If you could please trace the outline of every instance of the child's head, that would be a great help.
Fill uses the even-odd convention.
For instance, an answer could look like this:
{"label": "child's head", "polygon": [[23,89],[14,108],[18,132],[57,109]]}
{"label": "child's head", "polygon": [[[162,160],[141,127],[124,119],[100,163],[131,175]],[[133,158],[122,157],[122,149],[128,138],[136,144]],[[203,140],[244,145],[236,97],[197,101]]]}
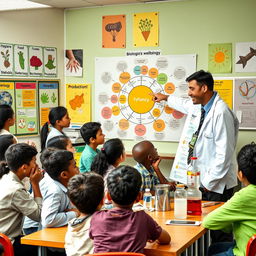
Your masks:
{"label": "child's head", "polygon": [[98,145],[103,144],[105,135],[102,133],[101,124],[97,122],[88,122],[83,125],[80,130],[81,135],[87,145],[93,144]]}
{"label": "child's head", "polygon": [[150,141],[142,141],[134,145],[134,146],[132,150],[133,158],[139,163],[143,164],[143,165],[147,164],[151,164],[155,162],[159,159],[159,156],[157,150],[154,146]]}
{"label": "child's head", "polygon": [[75,149],[72,144],[71,140],[67,136],[63,135],[58,136],[54,137],[49,140],[48,139],[47,147],[50,148],[56,148],[58,149],[67,150],[73,153],[75,153]]}
{"label": "child's head", "polygon": [[14,135],[9,134],[5,134],[0,136],[0,161],[5,161],[5,153],[9,146],[16,143],[16,141],[13,136]]}
{"label": "child's head", "polygon": [[140,190],[142,183],[142,179],[140,174],[135,168],[128,166],[120,166],[111,172],[110,172],[107,178],[107,184],[108,192],[111,198],[114,203],[120,206],[131,206],[134,202],[136,200],[140,200]]}
{"label": "child's head", "polygon": [[240,181],[243,181],[245,177],[249,183],[252,184],[256,185],[256,145],[253,141],[253,143],[245,145],[239,152],[237,157],[238,167],[238,177]]}
{"label": "child's head", "polygon": [[11,106],[7,105],[0,105],[0,130],[4,128],[5,126],[9,127],[14,125],[15,120],[13,108],[12,110]]}
{"label": "child's head", "polygon": [[111,139],[104,143],[104,144],[101,150],[96,156],[91,166],[91,170],[103,176],[104,176],[110,164],[116,167],[122,162],[125,160],[125,151],[124,146],[121,140],[117,138],[113,138],[115,139]]}
{"label": "child's head", "polygon": [[44,150],[41,155],[40,158],[42,165],[42,166],[51,178],[61,183],[65,186],[67,186],[67,184],[70,178],[79,173],[79,170],[74,159],[73,153],[69,151],[65,150],[61,150],[49,148]]}
{"label": "child's head", "polygon": [[95,212],[100,205],[102,201],[104,194],[104,183],[103,178],[99,175],[93,172],[86,172],[88,173],[79,174],[70,179],[68,183],[68,195],[71,201],[81,213],[86,214],[91,214]]}

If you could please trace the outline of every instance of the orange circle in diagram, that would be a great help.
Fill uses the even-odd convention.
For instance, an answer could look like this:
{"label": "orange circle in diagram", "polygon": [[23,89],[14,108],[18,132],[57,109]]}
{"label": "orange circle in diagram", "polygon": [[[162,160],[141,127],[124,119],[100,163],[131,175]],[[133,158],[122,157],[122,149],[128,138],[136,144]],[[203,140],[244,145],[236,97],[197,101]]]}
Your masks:
{"label": "orange circle in diagram", "polygon": [[149,76],[152,78],[156,78],[158,75],[158,70],[155,68],[151,68],[149,71]]}
{"label": "orange circle in diagram", "polygon": [[159,117],[161,113],[160,109],[156,108],[155,109],[154,108],[152,112],[154,117]]}
{"label": "orange circle in diagram", "polygon": [[128,97],[128,102],[131,109],[135,112],[141,114],[147,113],[148,112],[153,108],[154,104],[151,94],[153,93],[151,89],[145,86],[141,85],[132,89]]}
{"label": "orange circle in diagram", "polygon": [[118,97],[116,95],[112,95],[111,98],[111,102],[115,104],[116,103],[118,102]]}
{"label": "orange circle in diagram", "polygon": [[113,106],[112,108],[112,112],[114,116],[116,116],[120,114],[120,108],[117,106]]}
{"label": "orange circle in diagram", "polygon": [[121,95],[119,98],[119,102],[122,104],[126,103],[126,96],[125,95]]}
{"label": "orange circle in diagram", "polygon": [[135,126],[135,134],[138,136],[143,136],[146,132],[146,128],[143,124],[139,124]]}
{"label": "orange circle in diagram", "polygon": [[174,110],[172,114],[174,118],[179,119],[181,119],[184,115],[184,114],[176,110]]}
{"label": "orange circle in diagram", "polygon": [[170,94],[174,93],[175,89],[175,85],[172,83],[169,83],[165,84],[165,85],[164,89],[166,93]]}
{"label": "orange circle in diagram", "polygon": [[160,132],[164,130],[165,128],[165,124],[163,120],[159,119],[160,120],[156,120],[153,124],[153,127],[155,131]]}
{"label": "orange circle in diagram", "polygon": [[124,84],[127,83],[130,79],[130,74],[128,72],[124,72],[120,74],[119,81]]}
{"label": "orange circle in diagram", "polygon": [[148,71],[148,67],[144,65],[144,66],[141,67],[141,74],[146,75]]}
{"label": "orange circle in diagram", "polygon": [[112,91],[115,93],[119,93],[121,91],[121,87],[120,83],[114,83],[112,86]]}
{"label": "orange circle in diagram", "polygon": [[102,117],[106,119],[110,119],[110,118],[112,115],[112,110],[108,107],[104,107],[101,111],[101,113]]}
{"label": "orange circle in diagram", "polygon": [[129,122],[125,119],[121,119],[119,122],[119,126],[121,130],[127,130],[129,127]]}
{"label": "orange circle in diagram", "polygon": [[175,110],[166,105],[164,108],[164,111],[168,114],[170,114]]}

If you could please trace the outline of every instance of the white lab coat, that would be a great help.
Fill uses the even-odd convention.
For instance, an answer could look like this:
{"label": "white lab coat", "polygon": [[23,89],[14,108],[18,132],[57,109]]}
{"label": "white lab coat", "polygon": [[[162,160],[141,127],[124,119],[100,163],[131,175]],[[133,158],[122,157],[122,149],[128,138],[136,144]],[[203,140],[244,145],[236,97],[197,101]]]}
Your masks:
{"label": "white lab coat", "polygon": [[[224,189],[228,189],[237,185],[235,151],[237,139],[239,124],[235,114],[231,111],[223,100],[222,100],[217,93],[212,106],[209,112],[206,116],[197,139],[194,150],[194,156],[197,156],[196,167],[200,172],[200,179],[203,186],[210,191],[219,193],[223,193]],[[168,99],[168,105],[173,108],[185,114],[200,113],[199,109],[202,105],[194,105],[190,99],[186,99],[180,98],[170,95]]]}

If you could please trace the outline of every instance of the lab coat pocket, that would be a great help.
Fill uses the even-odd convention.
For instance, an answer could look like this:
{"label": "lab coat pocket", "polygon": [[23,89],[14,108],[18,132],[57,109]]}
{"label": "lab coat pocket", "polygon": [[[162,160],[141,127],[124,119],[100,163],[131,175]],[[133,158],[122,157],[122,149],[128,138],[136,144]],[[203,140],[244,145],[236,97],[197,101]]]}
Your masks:
{"label": "lab coat pocket", "polygon": [[209,140],[212,140],[213,138],[213,133],[204,133],[204,137]]}

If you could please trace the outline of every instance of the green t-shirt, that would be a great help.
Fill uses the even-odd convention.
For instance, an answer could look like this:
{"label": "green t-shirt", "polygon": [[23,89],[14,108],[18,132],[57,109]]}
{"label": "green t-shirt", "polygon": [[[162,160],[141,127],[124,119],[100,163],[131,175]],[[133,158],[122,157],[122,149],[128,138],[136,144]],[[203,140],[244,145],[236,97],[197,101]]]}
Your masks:
{"label": "green t-shirt", "polygon": [[95,151],[88,145],[86,145],[82,153],[80,160],[79,168],[81,173],[90,171],[90,168],[93,161],[95,157],[100,151],[99,149],[95,149],[97,150]]}

